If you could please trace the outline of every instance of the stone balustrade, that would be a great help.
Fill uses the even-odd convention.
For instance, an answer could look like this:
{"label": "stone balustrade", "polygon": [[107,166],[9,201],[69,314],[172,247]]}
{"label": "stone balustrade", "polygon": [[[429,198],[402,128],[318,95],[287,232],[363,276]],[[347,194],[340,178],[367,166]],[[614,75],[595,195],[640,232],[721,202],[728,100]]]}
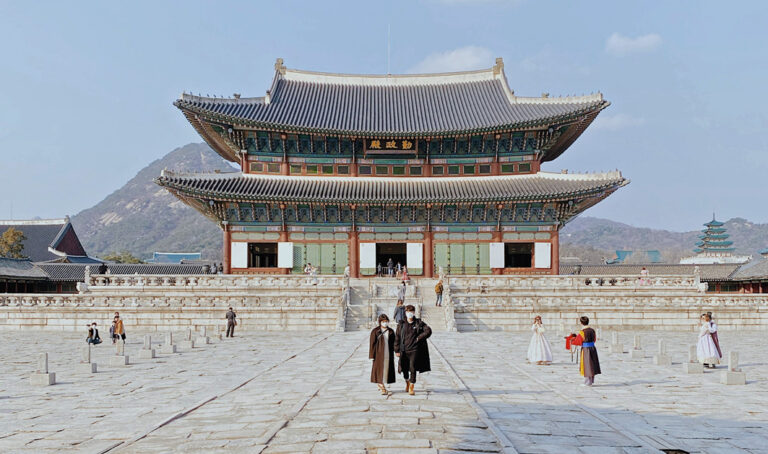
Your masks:
{"label": "stone balustrade", "polygon": [[467,293],[476,292],[512,292],[520,290],[529,290],[540,289],[545,290],[560,289],[577,290],[581,289],[609,291],[613,289],[630,290],[653,292],[661,289],[666,290],[694,290],[702,292],[706,291],[706,287],[702,284],[697,276],[692,275],[641,277],[634,275],[600,276],[578,275],[552,275],[547,276],[474,276],[448,277],[449,284],[454,291]]}
{"label": "stone balustrade", "polygon": [[88,280],[88,290],[93,292],[105,290],[126,289],[133,291],[140,291],[146,289],[188,288],[220,290],[225,289],[276,289],[305,288],[309,286],[318,289],[340,289],[343,285],[344,277],[340,276],[271,275],[139,275],[118,275],[105,274],[101,275],[89,275]]}

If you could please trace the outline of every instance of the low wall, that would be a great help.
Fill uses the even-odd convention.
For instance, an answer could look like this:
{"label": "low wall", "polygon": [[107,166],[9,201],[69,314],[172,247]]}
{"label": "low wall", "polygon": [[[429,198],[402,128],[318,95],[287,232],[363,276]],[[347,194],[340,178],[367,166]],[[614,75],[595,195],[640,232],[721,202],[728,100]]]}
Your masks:
{"label": "low wall", "polygon": [[545,278],[523,278],[510,283],[505,276],[488,279],[468,277],[450,278],[450,302],[454,307],[455,327],[460,331],[517,330],[530,328],[534,315],[541,315],[546,325],[571,329],[576,326],[579,316],[589,316],[592,325],[607,328],[654,330],[692,330],[698,325],[700,314],[712,311],[721,329],[751,329],[768,330],[768,294],[708,294],[696,277],[686,276],[655,278],[640,283],[635,276],[616,276],[613,283],[608,280],[585,276],[553,276]]}
{"label": "low wall", "polygon": [[238,329],[244,330],[333,331],[339,329],[339,320],[343,321],[344,303],[342,296],[344,281],[339,278],[314,277],[310,279],[303,277],[179,276],[93,276],[83,292],[76,294],[0,294],[0,329],[26,329],[30,328],[63,331],[85,330],[85,323],[97,322],[103,338],[108,331],[114,312],[119,311],[128,331],[197,329],[205,327],[213,333],[225,328],[225,312],[232,306],[238,315]]}

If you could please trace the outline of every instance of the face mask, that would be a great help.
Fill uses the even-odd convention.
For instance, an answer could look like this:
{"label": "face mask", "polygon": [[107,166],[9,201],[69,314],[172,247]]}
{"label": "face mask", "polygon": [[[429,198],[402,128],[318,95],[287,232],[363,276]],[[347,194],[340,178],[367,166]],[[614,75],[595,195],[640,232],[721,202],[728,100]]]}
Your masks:
{"label": "face mask", "polygon": [[413,318],[414,316],[414,312],[406,312],[406,317],[409,318]]}
{"label": "face mask", "polygon": [[383,328],[387,328],[388,326],[388,322],[381,322],[381,327]]}

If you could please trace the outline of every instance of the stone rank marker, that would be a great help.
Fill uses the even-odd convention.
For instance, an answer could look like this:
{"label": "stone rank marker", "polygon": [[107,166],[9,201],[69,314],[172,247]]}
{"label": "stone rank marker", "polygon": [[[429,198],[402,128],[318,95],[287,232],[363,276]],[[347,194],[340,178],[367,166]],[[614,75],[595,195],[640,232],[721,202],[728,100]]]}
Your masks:
{"label": "stone rank marker", "polygon": [[48,369],[48,353],[41,353],[38,357],[37,370],[30,376],[30,381],[33,386],[49,386],[55,384],[55,373],[49,372]]}
{"label": "stone rank marker", "polygon": [[739,367],[738,361],[739,361],[737,352],[731,351],[728,355],[728,369],[721,372],[720,379],[720,384],[731,385],[746,385],[746,374]]}
{"label": "stone rank marker", "polygon": [[124,354],[125,341],[118,340],[116,346],[117,344],[117,351],[115,355],[110,357],[109,364],[110,366],[115,367],[125,366],[129,365],[129,356]]}
{"label": "stone rank marker", "polygon": [[173,336],[172,332],[168,332],[165,336],[165,342],[162,346],[160,352],[164,354],[171,354],[176,353],[176,346],[173,342]]}
{"label": "stone rank marker", "polygon": [[139,352],[139,359],[152,359],[156,357],[155,353],[155,349],[151,348],[151,335],[147,333],[144,337],[144,341],[142,349]]}
{"label": "stone rank marker", "polygon": [[618,332],[612,332],[612,339],[611,343],[609,347],[609,353],[623,353],[624,351],[624,346],[619,341],[619,337]]}
{"label": "stone rank marker", "polygon": [[76,371],[82,373],[91,374],[97,372],[97,364],[94,362],[92,362],[92,358],[91,351],[92,344],[88,343],[80,349],[82,354],[81,361],[76,366]]}
{"label": "stone rank marker", "polygon": [[630,351],[630,359],[644,359],[644,352],[642,348],[642,343],[640,335],[635,334],[633,340],[633,347]]}
{"label": "stone rank marker", "polygon": [[195,340],[195,345],[203,345],[210,344],[210,339],[207,335],[207,329],[204,325],[201,329],[201,334]]}
{"label": "stone rank marker", "polygon": [[194,342],[192,341],[191,334],[191,329],[187,329],[184,334],[184,338],[180,343],[179,345],[182,350],[192,350],[194,347]]}
{"label": "stone rank marker", "polygon": [[663,366],[671,366],[671,360],[669,356],[666,351],[666,345],[664,340],[661,338],[658,342],[658,354],[653,356],[653,364]]}
{"label": "stone rank marker", "polygon": [[688,362],[684,363],[683,366],[685,373],[690,374],[700,374],[704,372],[703,364],[698,361],[697,350],[696,344],[689,347],[688,358]]}

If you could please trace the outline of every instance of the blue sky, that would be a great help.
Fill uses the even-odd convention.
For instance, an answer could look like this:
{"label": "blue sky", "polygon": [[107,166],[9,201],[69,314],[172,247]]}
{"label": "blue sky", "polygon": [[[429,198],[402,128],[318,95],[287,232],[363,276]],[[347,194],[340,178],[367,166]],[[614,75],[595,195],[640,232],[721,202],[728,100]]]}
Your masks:
{"label": "blue sky", "polygon": [[180,145],[201,140],[172,103],[182,90],[203,94],[261,96],[272,81],[274,58],[282,57],[289,68],[352,73],[383,73],[387,71],[387,26],[391,27],[391,73],[445,71],[491,67],[495,57],[503,57],[510,85],[518,95],[603,93],[612,104],[561,158],[545,166],[545,170],[593,171],[619,169],[633,182],[586,213],[640,226],[685,230],[697,229],[716,210],[719,219],[741,216],[756,222],[768,222],[765,179],[768,169],[768,90],[764,87],[768,78],[768,2],[677,1],[673,2],[592,2],[516,0],[426,0],[381,2],[288,1],[272,2],[0,2],[0,158],[0,218],[8,218],[12,204],[14,218],[59,217],[88,208],[121,186],[141,168]]}

